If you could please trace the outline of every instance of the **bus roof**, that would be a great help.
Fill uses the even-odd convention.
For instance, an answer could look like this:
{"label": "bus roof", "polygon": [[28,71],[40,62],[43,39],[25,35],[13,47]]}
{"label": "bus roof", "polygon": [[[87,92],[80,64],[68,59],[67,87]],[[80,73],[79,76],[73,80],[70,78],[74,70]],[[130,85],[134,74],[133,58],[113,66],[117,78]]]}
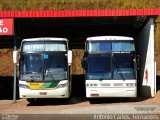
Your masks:
{"label": "bus roof", "polygon": [[100,40],[101,41],[106,40],[110,41],[108,40],[135,40],[131,37],[121,36],[96,36],[94,37],[89,37],[88,36],[87,41],[96,41]]}
{"label": "bus roof", "polygon": [[58,38],[54,37],[42,37],[40,38],[33,38],[23,39],[22,42],[29,41],[66,41],[67,43],[68,39],[66,38],[60,38],[56,37]]}

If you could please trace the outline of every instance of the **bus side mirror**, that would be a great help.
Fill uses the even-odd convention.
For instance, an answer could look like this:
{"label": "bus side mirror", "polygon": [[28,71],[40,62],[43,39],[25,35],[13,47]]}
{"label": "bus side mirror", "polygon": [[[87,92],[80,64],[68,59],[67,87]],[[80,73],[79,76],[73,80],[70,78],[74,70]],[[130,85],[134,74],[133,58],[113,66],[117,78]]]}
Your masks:
{"label": "bus side mirror", "polygon": [[137,64],[137,68],[139,71],[140,67],[140,55],[138,55],[136,56]]}
{"label": "bus side mirror", "polygon": [[15,63],[17,63],[17,59],[18,51],[13,51],[13,63],[17,64]]}
{"label": "bus side mirror", "polygon": [[86,70],[87,68],[86,61],[87,63],[86,58],[87,57],[83,57],[82,61],[81,59],[81,64],[82,68]]}
{"label": "bus side mirror", "polygon": [[72,51],[70,49],[68,52],[68,64],[71,65],[72,63]]}

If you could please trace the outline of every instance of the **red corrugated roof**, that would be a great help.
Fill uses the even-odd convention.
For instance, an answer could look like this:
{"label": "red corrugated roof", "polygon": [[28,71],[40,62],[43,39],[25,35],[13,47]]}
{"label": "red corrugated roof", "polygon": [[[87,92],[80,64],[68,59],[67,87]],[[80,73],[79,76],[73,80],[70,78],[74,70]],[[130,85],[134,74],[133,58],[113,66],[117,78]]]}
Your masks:
{"label": "red corrugated roof", "polygon": [[111,16],[145,16],[156,15],[160,15],[160,8],[156,8],[158,9],[137,9],[121,10],[58,10],[60,11],[56,10],[39,11],[0,11],[0,17],[3,18],[23,18],[42,17],[90,17]]}

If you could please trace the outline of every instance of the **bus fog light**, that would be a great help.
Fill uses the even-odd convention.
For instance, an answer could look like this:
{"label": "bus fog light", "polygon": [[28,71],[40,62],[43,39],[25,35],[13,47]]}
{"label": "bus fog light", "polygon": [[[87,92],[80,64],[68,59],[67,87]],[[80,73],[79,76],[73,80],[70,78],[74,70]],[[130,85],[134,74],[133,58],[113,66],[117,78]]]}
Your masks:
{"label": "bus fog light", "polygon": [[63,88],[68,86],[68,83],[64,83],[66,84],[60,84],[55,88]]}
{"label": "bus fog light", "polygon": [[21,88],[30,89],[29,86],[23,84],[19,84],[20,89]]}

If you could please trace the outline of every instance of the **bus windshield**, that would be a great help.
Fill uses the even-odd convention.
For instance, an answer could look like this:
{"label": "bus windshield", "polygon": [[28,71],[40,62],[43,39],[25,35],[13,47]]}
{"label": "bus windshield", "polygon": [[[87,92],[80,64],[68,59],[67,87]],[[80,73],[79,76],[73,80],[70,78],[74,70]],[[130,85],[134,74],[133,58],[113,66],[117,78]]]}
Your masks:
{"label": "bus windshield", "polygon": [[88,54],[87,59],[88,66],[86,72],[86,76],[88,80],[122,80],[131,79],[135,79],[136,75],[135,77],[134,59],[133,61],[134,57],[133,54],[129,53],[108,53],[106,54]]}
{"label": "bus windshield", "polygon": [[62,80],[67,79],[67,57],[65,56],[65,52],[55,52],[51,53],[22,53],[21,56],[21,65],[20,76],[22,80],[29,81],[41,81],[45,80],[47,81],[58,80]]}

